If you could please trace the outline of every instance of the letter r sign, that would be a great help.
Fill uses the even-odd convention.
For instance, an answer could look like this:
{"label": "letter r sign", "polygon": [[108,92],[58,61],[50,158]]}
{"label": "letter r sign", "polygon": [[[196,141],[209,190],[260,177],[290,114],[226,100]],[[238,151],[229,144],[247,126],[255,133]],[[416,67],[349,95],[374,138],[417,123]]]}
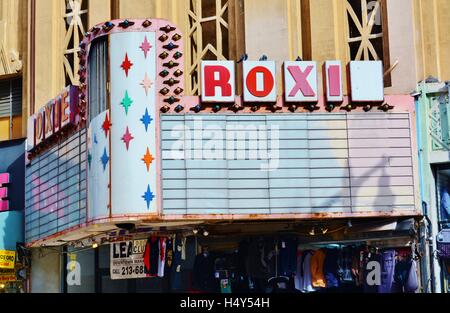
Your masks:
{"label": "letter r sign", "polygon": [[202,92],[201,96],[202,102],[235,102],[235,78],[234,61],[202,61],[201,66]]}

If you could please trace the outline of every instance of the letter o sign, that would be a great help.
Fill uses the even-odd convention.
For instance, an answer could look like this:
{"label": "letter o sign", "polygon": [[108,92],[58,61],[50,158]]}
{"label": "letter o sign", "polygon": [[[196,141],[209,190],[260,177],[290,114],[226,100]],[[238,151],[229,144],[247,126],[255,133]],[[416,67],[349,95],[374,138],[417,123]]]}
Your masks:
{"label": "letter o sign", "polygon": [[277,98],[276,78],[276,67],[274,61],[244,61],[243,64],[244,86],[243,90],[244,102],[276,102]]}

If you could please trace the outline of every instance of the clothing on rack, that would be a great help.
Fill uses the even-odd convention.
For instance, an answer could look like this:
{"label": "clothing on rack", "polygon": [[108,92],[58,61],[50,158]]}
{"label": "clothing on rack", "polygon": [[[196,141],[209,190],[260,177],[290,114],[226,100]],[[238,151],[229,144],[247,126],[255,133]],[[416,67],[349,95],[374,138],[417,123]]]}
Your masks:
{"label": "clothing on rack", "polygon": [[445,186],[441,188],[440,197],[441,220],[447,221],[445,220],[450,220],[450,195],[447,187]]}
{"label": "clothing on rack", "polygon": [[324,270],[324,267],[323,267],[326,255],[326,253],[324,249],[319,249],[312,254],[310,261],[310,268],[312,280],[312,286],[315,288],[325,288],[326,286],[326,282],[323,270]]}
{"label": "clothing on rack", "polygon": [[311,264],[311,258],[313,251],[311,250],[307,250],[300,253],[300,258],[297,258],[298,262],[298,269],[296,275],[296,289],[304,293],[308,293],[316,291],[312,285]]}
{"label": "clothing on rack", "polygon": [[297,240],[290,238],[284,238],[279,241],[279,247],[278,245],[279,253],[279,275],[283,276],[292,277],[296,274],[297,254]]}
{"label": "clothing on rack", "polygon": [[181,290],[181,282],[182,258],[182,246],[183,239],[185,242],[185,238],[181,238],[178,236],[176,236],[174,242],[173,256],[173,260],[171,268],[171,273],[170,278],[171,288],[176,291]]}
{"label": "clothing on rack", "polygon": [[217,289],[215,288],[214,267],[214,260],[208,251],[204,251],[195,257],[193,273],[193,287],[201,291],[206,292],[213,292]]}
{"label": "clothing on rack", "polygon": [[162,237],[160,238],[159,239],[159,248],[158,267],[158,277],[164,277],[164,273],[166,258],[166,244],[167,238],[163,237]]}
{"label": "clothing on rack", "polygon": [[323,269],[325,280],[325,284],[327,288],[336,288],[340,286],[338,271],[339,273],[339,268],[338,257],[339,253],[338,249],[326,249],[325,252],[325,257],[323,265]]}
{"label": "clothing on rack", "polygon": [[147,241],[146,246],[144,252],[144,261],[145,273],[149,275],[147,276],[153,277],[158,276],[159,261],[160,255],[159,248],[159,244],[160,242],[159,237],[153,236],[151,236]]}
{"label": "clothing on rack", "polygon": [[396,257],[396,251],[392,249],[382,251],[381,272],[381,284],[378,289],[378,293],[392,293],[392,286],[394,278],[394,274],[396,263],[395,255]]}
{"label": "clothing on rack", "polygon": [[417,266],[416,261],[411,258],[403,258],[397,262],[395,269],[394,276],[393,291],[399,293],[415,293],[419,287],[417,275]]}

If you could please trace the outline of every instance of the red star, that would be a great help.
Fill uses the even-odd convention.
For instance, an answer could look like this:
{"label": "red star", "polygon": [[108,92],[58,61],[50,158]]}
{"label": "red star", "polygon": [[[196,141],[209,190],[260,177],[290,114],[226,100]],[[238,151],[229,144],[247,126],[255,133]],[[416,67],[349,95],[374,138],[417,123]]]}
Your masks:
{"label": "red star", "polygon": [[144,53],[145,58],[147,58],[147,54],[148,52],[152,47],[150,43],[148,42],[147,37],[146,35],[145,38],[143,42],[140,47],[141,49]]}
{"label": "red star", "polygon": [[129,149],[129,145],[130,141],[134,139],[134,138],[129,131],[129,129],[127,126],[126,131],[122,138],[121,138],[126,145],[126,149],[128,150]]}
{"label": "red star", "polygon": [[133,65],[128,58],[127,52],[124,60],[121,65],[121,66],[125,72],[127,77],[128,77],[128,72],[131,68]]}
{"label": "red star", "polygon": [[102,125],[102,129],[103,129],[105,133],[105,137],[109,136],[108,135],[108,132],[111,128],[112,125],[109,119],[108,113],[106,113],[105,119]]}

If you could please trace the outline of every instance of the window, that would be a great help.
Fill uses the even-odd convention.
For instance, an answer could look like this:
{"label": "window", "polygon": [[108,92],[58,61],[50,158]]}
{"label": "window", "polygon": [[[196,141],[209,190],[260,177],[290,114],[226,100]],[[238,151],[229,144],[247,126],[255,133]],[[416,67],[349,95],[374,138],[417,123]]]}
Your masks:
{"label": "window", "polygon": [[22,78],[14,78],[16,79],[11,79],[0,81],[0,118],[5,117],[20,116],[22,113]]}
{"label": "window", "polygon": [[[91,293],[95,292],[95,250],[93,249],[78,251],[74,249],[69,248],[68,251],[66,267],[65,271],[67,275],[67,271],[71,266],[74,271],[76,266],[71,261],[76,261],[80,265],[79,269],[80,279],[80,285],[74,284],[67,284],[67,293]],[[67,280],[66,279],[67,276],[63,279]]]}
{"label": "window", "polygon": [[[387,11],[387,5],[386,0],[346,0],[346,7],[348,34],[347,42],[350,60],[379,60],[383,61],[385,72],[390,68],[389,41],[388,34]],[[385,76],[385,86],[387,87],[391,85],[390,75]]]}
{"label": "window", "polygon": [[200,64],[202,60],[236,60],[243,52],[243,33],[244,25],[243,20],[244,4],[244,0],[189,0],[188,22],[189,28],[189,68],[190,80],[188,84],[190,94],[194,95],[198,95],[200,91],[199,78]]}
{"label": "window", "polygon": [[101,37],[93,42],[92,42],[89,54],[89,85],[88,89],[89,95],[89,120],[91,120],[99,114],[107,109],[107,93],[108,71],[108,44],[107,37]]}
{"label": "window", "polygon": [[79,42],[83,39],[87,26],[88,0],[66,0],[66,11],[64,17],[66,24],[66,33],[64,41],[64,69],[66,85],[76,85],[79,79],[78,70],[78,58],[77,53],[79,50]]}

